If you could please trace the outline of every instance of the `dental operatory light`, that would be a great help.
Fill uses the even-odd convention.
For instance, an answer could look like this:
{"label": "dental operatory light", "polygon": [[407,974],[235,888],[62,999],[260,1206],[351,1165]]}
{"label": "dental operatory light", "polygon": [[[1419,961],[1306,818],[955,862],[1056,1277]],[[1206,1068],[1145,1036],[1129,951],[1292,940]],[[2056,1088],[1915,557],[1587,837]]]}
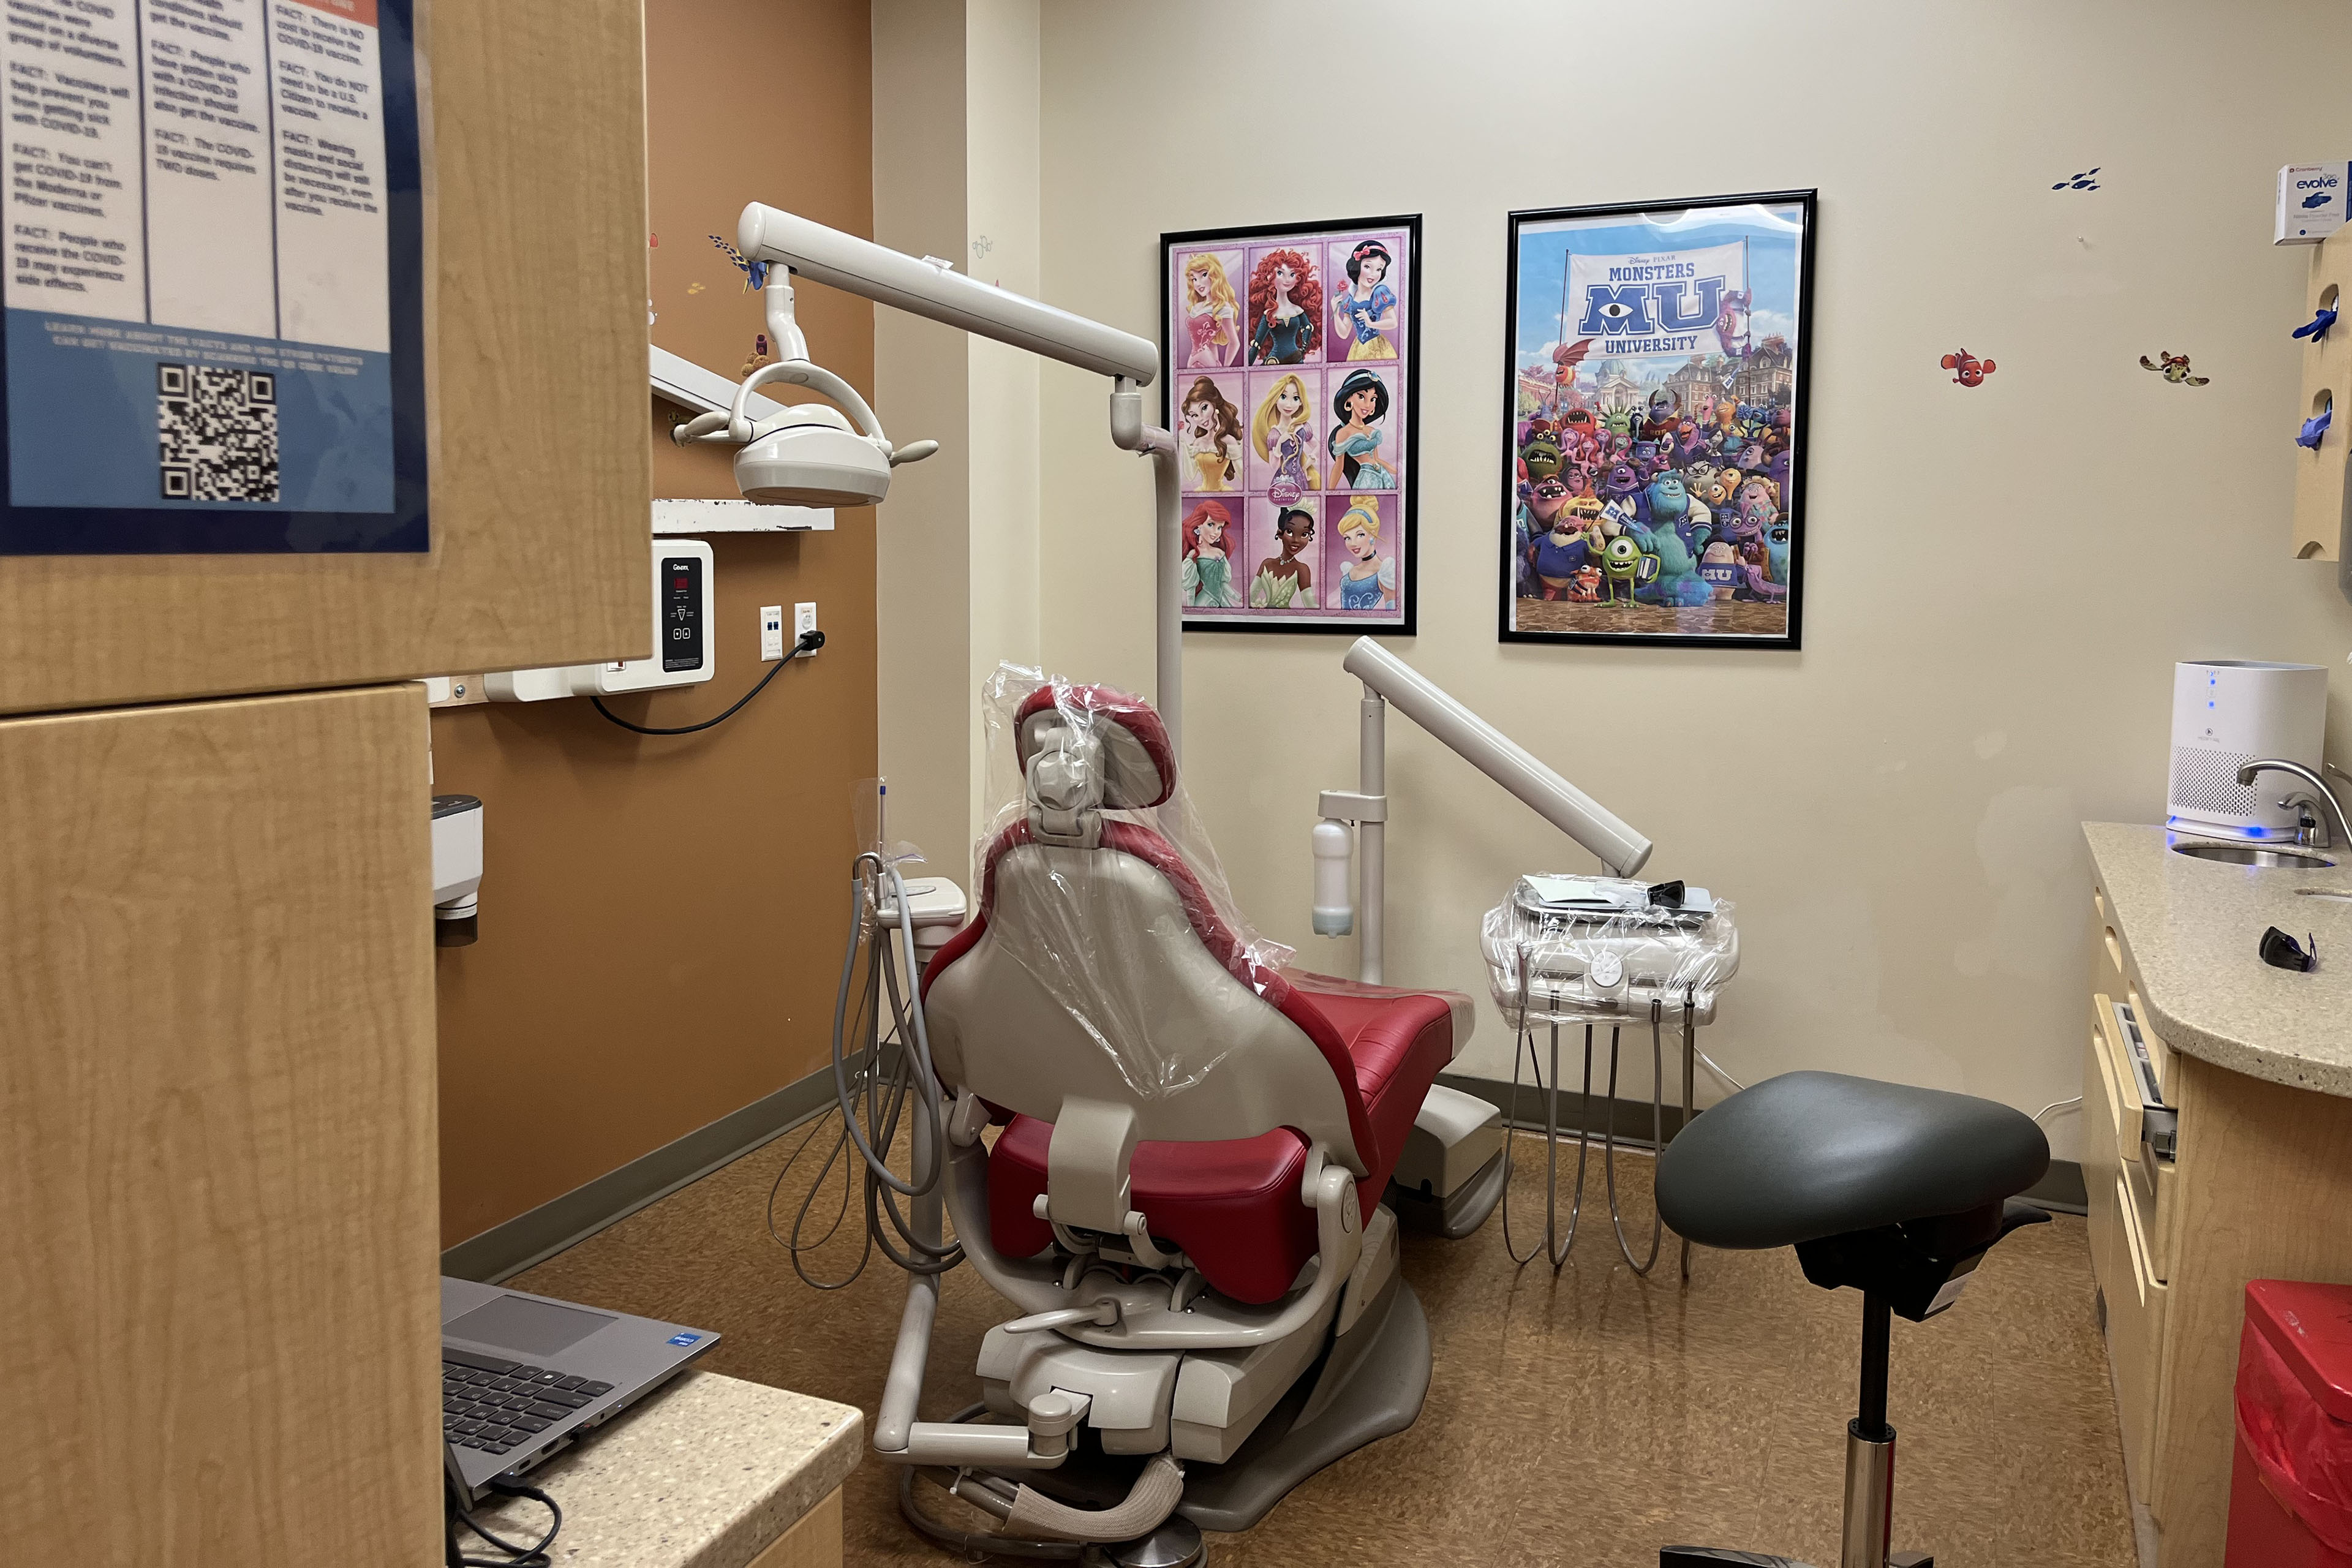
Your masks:
{"label": "dental operatory light", "polygon": [[[878,504],[887,494],[891,468],[900,463],[919,460],[939,449],[929,439],[895,447],[865,399],[842,378],[809,361],[806,341],[795,320],[793,291],[787,271],[770,270],[759,286],[765,298],[768,332],[780,358],[756,369],[739,384],[730,410],[706,414],[673,428],[672,439],[681,445],[726,440],[740,447],[734,459],[735,479],[743,496],[756,504],[851,508]],[[831,401],[793,405],[776,416],[756,424],[745,412],[751,393],[770,381],[803,385]]]}
{"label": "dental operatory light", "polygon": [[[927,440],[894,447],[868,404],[845,381],[809,361],[808,344],[794,318],[793,279],[801,277],[1113,379],[1108,421],[1114,445],[1153,459],[1155,481],[1155,698],[1172,743],[1181,747],[1181,555],[1175,442],[1169,431],[1145,423],[1140,392],[1159,373],[1159,349],[1145,339],[960,274],[948,260],[911,256],[755,202],[740,215],[737,260],[765,297],[767,330],[778,359],[755,369],[738,385],[730,408],[705,413],[671,431],[677,443],[725,442],[738,446],[734,472],[740,492],[754,503],[822,508],[878,504],[887,497],[891,468],[934,454],[939,444]],[[831,404],[803,404],[758,420],[748,410],[757,387],[778,382],[807,387]]]}

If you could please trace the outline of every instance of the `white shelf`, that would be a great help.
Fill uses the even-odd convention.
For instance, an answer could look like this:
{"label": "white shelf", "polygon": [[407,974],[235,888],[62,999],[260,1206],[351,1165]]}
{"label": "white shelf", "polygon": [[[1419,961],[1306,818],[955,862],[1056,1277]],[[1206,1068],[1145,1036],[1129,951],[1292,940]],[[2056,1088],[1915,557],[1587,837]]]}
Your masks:
{"label": "white shelf", "polygon": [[652,531],[656,536],[673,535],[702,536],[718,533],[757,533],[830,531],[835,528],[833,509],[760,504],[740,500],[658,499],[652,502]]}

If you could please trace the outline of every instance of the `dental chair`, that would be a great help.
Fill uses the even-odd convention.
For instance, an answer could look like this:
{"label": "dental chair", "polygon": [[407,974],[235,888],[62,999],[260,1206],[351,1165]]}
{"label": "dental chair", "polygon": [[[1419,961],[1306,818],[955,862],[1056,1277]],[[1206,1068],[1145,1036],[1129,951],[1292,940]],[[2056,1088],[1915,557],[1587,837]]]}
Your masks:
{"label": "dental chair", "polygon": [[[1932,1556],[1890,1551],[1895,1429],[1885,1421],[1892,1316],[1920,1321],[1954,1305],[1989,1248],[2015,1229],[2050,1217],[2014,1197],[2042,1178],[2051,1160],[2045,1137],[2035,1121],[2011,1107],[1970,1096],[1810,1070],[1787,1074],[1752,1085],[1705,1111],[1666,1145],[1656,1164],[1658,1210],[1675,1232],[1702,1245],[1741,1250],[1794,1246],[1808,1281],[1823,1289],[1853,1288],[1864,1292],[1864,1328],[1857,1416],[1849,1424],[1841,1568],[1932,1568]],[[1661,1568],[1740,1564],[1754,1568],[1806,1568],[1794,1558],[1702,1546],[1669,1546],[1661,1550]]]}
{"label": "dental chair", "polygon": [[1047,684],[1019,704],[1012,725],[1025,810],[980,856],[978,915],[930,960],[920,984],[931,1064],[946,1094],[947,1209],[968,1261],[1022,1315],[988,1331],[977,1359],[984,1406],[950,1422],[877,1423],[876,1445],[1003,1521],[1003,1533],[955,1537],[908,1513],[928,1533],[978,1551],[1091,1542],[1115,1563],[1197,1562],[1200,1530],[1245,1530],[1298,1482],[1348,1452],[1410,1425],[1421,1409],[1432,1366],[1426,1319],[1399,1271],[1398,1225],[1383,1192],[1438,1074],[1467,1040],[1473,1016],[1466,997],[1358,985],[1266,967],[1174,844],[1143,822],[1178,786],[1169,737],[1150,706],[1108,689]]}

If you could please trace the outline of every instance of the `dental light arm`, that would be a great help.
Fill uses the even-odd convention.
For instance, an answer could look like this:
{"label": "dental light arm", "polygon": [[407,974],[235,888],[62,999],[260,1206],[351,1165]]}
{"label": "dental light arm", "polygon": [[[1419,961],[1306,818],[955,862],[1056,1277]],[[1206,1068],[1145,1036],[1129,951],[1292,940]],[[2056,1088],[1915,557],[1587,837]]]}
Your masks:
{"label": "dental light arm", "polygon": [[[1382,977],[1385,795],[1384,789],[1385,708],[1391,705],[1601,860],[1615,876],[1630,877],[1646,862],[1654,847],[1649,840],[1398,658],[1367,637],[1359,637],[1343,658],[1343,668],[1362,682],[1360,788],[1355,792],[1323,792],[1319,807],[1324,824],[1356,823],[1360,837],[1361,922],[1360,980],[1378,984]],[[1323,824],[1319,824],[1316,927],[1322,935],[1346,933],[1345,858],[1318,852]],[[1324,888],[1322,879],[1335,877],[1337,889]]]}
{"label": "dental light arm", "polygon": [[[1144,423],[1140,392],[1159,373],[1159,349],[1150,341],[958,273],[948,260],[914,257],[756,202],[742,209],[737,244],[757,283],[763,269],[768,333],[780,359],[745,378],[729,412],[705,414],[672,431],[679,444],[706,440],[735,443],[738,483],[754,501],[817,505],[873,505],[887,494],[889,468],[931,455],[938,444],[925,440],[894,447],[869,406],[842,379],[813,364],[793,312],[793,273],[887,305],[1114,379],[1109,423],[1116,446],[1153,458],[1155,469],[1156,702],[1173,742],[1181,748],[1181,543],[1176,445],[1169,431]],[[847,413],[803,404],[763,424],[748,416],[746,401],[756,386],[778,381],[807,386]]]}

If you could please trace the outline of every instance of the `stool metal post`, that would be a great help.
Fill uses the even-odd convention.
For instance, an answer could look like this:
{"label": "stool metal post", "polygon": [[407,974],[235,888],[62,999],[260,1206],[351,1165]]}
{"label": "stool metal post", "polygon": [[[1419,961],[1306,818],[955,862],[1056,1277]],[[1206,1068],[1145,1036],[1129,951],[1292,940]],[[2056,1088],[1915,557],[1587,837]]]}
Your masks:
{"label": "stool metal post", "polygon": [[1895,1432],[1885,1421],[1891,1341],[1891,1308],[1885,1297],[1865,1292],[1857,1417],[1849,1425],[1840,1568],[1890,1568],[1891,1504]]}

